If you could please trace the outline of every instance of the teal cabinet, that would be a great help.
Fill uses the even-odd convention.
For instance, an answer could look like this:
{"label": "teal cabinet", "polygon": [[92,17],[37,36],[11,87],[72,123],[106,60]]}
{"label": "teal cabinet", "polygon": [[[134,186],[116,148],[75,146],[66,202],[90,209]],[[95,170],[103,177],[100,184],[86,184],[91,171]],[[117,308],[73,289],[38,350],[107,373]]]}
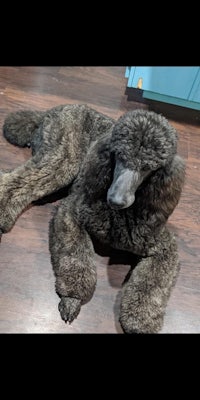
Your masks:
{"label": "teal cabinet", "polygon": [[127,87],[141,89],[143,97],[149,99],[160,101],[199,110],[200,110],[200,67],[126,67],[125,77],[127,78]]}

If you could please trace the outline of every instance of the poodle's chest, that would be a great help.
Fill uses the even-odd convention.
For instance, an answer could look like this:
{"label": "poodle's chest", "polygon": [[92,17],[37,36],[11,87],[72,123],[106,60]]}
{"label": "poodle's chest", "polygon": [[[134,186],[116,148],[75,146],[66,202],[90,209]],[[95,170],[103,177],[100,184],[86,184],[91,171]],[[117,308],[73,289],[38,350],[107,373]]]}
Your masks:
{"label": "poodle's chest", "polygon": [[96,238],[101,242],[108,243],[112,246],[121,248],[126,249],[130,249],[131,245],[131,229],[128,222],[126,218],[126,213],[122,211],[118,212],[111,210],[106,201],[98,200],[90,204],[88,201],[78,205],[78,217],[79,221],[87,230],[90,235]]}
{"label": "poodle's chest", "polygon": [[96,238],[100,242],[108,244],[112,247],[122,250],[134,252],[135,254],[147,256],[149,249],[155,246],[156,238],[157,235],[149,235],[148,229],[145,229],[145,225],[141,228],[142,221],[140,212],[140,219],[137,214],[137,210],[134,211],[134,207],[127,209],[117,211],[110,208],[106,201],[98,200],[91,203],[87,200],[83,201],[80,197],[76,202],[76,217],[92,237]]}

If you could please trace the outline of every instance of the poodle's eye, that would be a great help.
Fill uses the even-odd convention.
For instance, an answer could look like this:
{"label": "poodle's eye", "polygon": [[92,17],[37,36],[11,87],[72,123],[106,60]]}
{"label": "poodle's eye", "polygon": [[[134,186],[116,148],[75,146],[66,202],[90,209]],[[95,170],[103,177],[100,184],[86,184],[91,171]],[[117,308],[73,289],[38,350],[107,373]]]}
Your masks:
{"label": "poodle's eye", "polygon": [[145,166],[142,166],[141,170],[142,168],[142,171],[146,172],[150,170],[150,167],[147,165],[143,165]]}
{"label": "poodle's eye", "polygon": [[112,162],[115,162],[115,153],[112,151],[111,150],[110,157]]}

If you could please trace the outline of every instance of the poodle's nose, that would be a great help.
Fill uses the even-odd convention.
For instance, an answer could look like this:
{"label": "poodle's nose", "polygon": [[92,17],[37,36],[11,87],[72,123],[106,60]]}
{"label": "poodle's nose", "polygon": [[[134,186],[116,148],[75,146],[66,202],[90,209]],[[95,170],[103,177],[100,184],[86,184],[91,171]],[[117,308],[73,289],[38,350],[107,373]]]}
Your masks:
{"label": "poodle's nose", "polygon": [[117,209],[121,209],[126,208],[126,202],[121,200],[120,198],[120,200],[115,197],[111,198],[113,197],[109,196],[108,201],[109,206],[112,208]]}

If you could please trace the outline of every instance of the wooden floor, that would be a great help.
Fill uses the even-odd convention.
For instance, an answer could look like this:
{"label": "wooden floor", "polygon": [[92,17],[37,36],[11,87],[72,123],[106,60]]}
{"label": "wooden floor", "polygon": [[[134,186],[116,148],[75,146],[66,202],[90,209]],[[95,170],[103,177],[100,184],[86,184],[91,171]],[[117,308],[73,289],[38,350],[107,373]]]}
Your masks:
{"label": "wooden floor", "polygon": [[[54,205],[48,204],[41,206],[34,206],[20,216],[12,230],[2,237],[1,243],[0,274],[0,333],[122,333],[118,320],[118,314],[121,284],[129,269],[127,265],[119,264],[109,266],[109,258],[96,255],[98,282],[94,296],[90,302],[83,306],[79,317],[70,325],[66,325],[61,319],[57,308],[59,300],[54,289],[54,278],[48,248],[48,225]],[[124,77],[125,67],[0,67],[0,169],[13,168],[19,165],[30,157],[30,149],[20,149],[9,144],[2,136],[2,127],[4,119],[9,112],[21,109],[32,108],[42,110],[64,103],[85,103],[110,116],[116,118],[128,110],[136,108],[147,108],[147,105],[133,102],[127,102],[125,91],[127,81]],[[179,247],[181,266],[179,277],[168,304],[162,333],[200,333],[200,127],[189,123],[170,121],[177,128],[179,136],[179,152],[187,162],[187,177],[180,203],[170,218],[168,225],[176,234]]]}

